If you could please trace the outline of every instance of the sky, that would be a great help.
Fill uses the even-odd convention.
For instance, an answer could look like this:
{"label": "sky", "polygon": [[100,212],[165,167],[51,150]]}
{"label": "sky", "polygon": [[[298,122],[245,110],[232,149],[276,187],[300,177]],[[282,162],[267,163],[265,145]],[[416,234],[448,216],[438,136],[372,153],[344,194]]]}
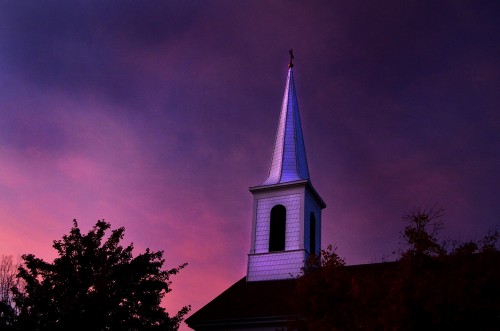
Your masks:
{"label": "sky", "polygon": [[294,48],[294,73],[311,181],[327,205],[322,216],[322,247],[333,243],[349,265],[395,259],[392,252],[400,246],[403,215],[416,208],[444,208],[442,239],[477,240],[500,225],[500,58],[500,1],[212,1],[48,1],[0,0],[0,256],[31,253],[48,260],[55,258],[52,241],[69,232],[74,218],[86,233],[99,218],[126,229],[124,244],[134,243],[136,255],[147,248],[164,251],[166,268],[188,262],[187,268],[173,278],[172,291],[166,297],[165,307],[172,313],[188,303],[194,312],[246,274],[252,217],[252,197],[247,188],[261,184],[267,177],[286,79],[289,49]]}

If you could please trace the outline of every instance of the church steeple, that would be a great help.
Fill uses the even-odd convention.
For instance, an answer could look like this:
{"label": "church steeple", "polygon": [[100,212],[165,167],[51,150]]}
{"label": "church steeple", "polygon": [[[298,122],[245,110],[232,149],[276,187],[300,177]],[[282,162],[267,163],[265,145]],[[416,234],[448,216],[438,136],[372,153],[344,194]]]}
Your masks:
{"label": "church steeple", "polygon": [[321,246],[321,210],[327,206],[313,187],[310,181],[293,75],[293,54],[290,50],[290,60],[288,73],[269,174],[267,179],[260,185],[250,188],[254,198],[253,209],[252,238],[248,262],[247,281],[258,281],[284,279],[300,273],[305,264],[306,259],[312,254],[319,254]]}
{"label": "church steeple", "polygon": [[309,173],[301,124],[293,73],[293,63],[290,62],[283,100],[275,141],[272,159],[268,178],[267,178],[262,185],[270,185],[291,182],[301,180],[309,180]]}

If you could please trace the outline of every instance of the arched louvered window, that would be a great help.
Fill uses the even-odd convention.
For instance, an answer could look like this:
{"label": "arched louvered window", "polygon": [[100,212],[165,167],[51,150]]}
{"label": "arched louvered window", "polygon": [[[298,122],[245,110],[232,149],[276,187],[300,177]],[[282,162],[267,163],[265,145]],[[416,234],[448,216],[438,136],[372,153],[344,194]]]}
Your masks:
{"label": "arched louvered window", "polygon": [[270,226],[269,249],[270,252],[275,251],[281,251],[285,250],[285,242],[286,220],[286,208],[282,205],[276,205],[271,209],[270,218]]}
{"label": "arched louvered window", "polygon": [[316,221],[314,213],[311,212],[310,217],[309,228],[310,226],[309,232],[310,230],[310,235],[309,250],[310,254],[315,254],[316,252]]}

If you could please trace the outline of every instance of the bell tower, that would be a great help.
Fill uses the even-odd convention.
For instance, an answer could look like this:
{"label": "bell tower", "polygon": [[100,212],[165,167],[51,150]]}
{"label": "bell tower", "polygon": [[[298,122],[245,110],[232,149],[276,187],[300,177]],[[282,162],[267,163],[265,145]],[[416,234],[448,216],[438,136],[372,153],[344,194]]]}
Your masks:
{"label": "bell tower", "polygon": [[321,211],[327,206],[312,185],[310,179],[294,82],[292,49],[290,51],[290,60],[287,79],[268,178],[262,184],[250,188],[253,198],[253,216],[251,246],[248,258],[247,281],[256,281],[286,279],[298,275],[310,254],[319,254],[321,246]]}

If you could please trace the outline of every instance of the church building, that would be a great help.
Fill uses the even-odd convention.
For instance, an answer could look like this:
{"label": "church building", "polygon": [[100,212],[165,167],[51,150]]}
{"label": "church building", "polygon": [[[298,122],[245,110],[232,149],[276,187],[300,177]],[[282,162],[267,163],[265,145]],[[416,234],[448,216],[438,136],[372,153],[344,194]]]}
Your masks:
{"label": "church building", "polygon": [[[327,284],[319,282],[310,292],[312,301],[304,301],[304,283],[298,279],[310,255],[321,253],[321,211],[327,206],[311,184],[294,82],[293,56],[290,50],[291,57],[268,177],[259,185],[250,188],[253,198],[251,241],[246,275],[186,320],[187,325],[196,331],[220,330],[229,331],[283,331],[305,326],[313,331],[319,325],[333,329],[336,322],[348,329],[435,330],[500,330],[500,288],[498,284],[500,256],[495,235],[489,234],[481,243],[468,242],[449,253],[441,253],[437,256],[421,251],[418,255],[402,258],[398,261],[346,266],[340,278]],[[332,300],[332,291],[336,284],[347,290],[337,299]],[[327,301],[314,301],[323,292],[327,293]],[[321,324],[314,324],[316,316]],[[307,308],[315,312],[311,315]]]}
{"label": "church building", "polygon": [[251,242],[247,265],[247,275],[229,288],[186,320],[187,325],[196,331],[213,330],[274,330],[285,326],[290,319],[296,317],[297,312],[292,299],[296,292],[295,279],[301,272],[309,256],[321,252],[321,211],[327,206],[313,186],[310,179],[294,81],[293,56],[290,50],[290,60],[288,72],[268,178],[261,184],[250,188],[253,198]]}

